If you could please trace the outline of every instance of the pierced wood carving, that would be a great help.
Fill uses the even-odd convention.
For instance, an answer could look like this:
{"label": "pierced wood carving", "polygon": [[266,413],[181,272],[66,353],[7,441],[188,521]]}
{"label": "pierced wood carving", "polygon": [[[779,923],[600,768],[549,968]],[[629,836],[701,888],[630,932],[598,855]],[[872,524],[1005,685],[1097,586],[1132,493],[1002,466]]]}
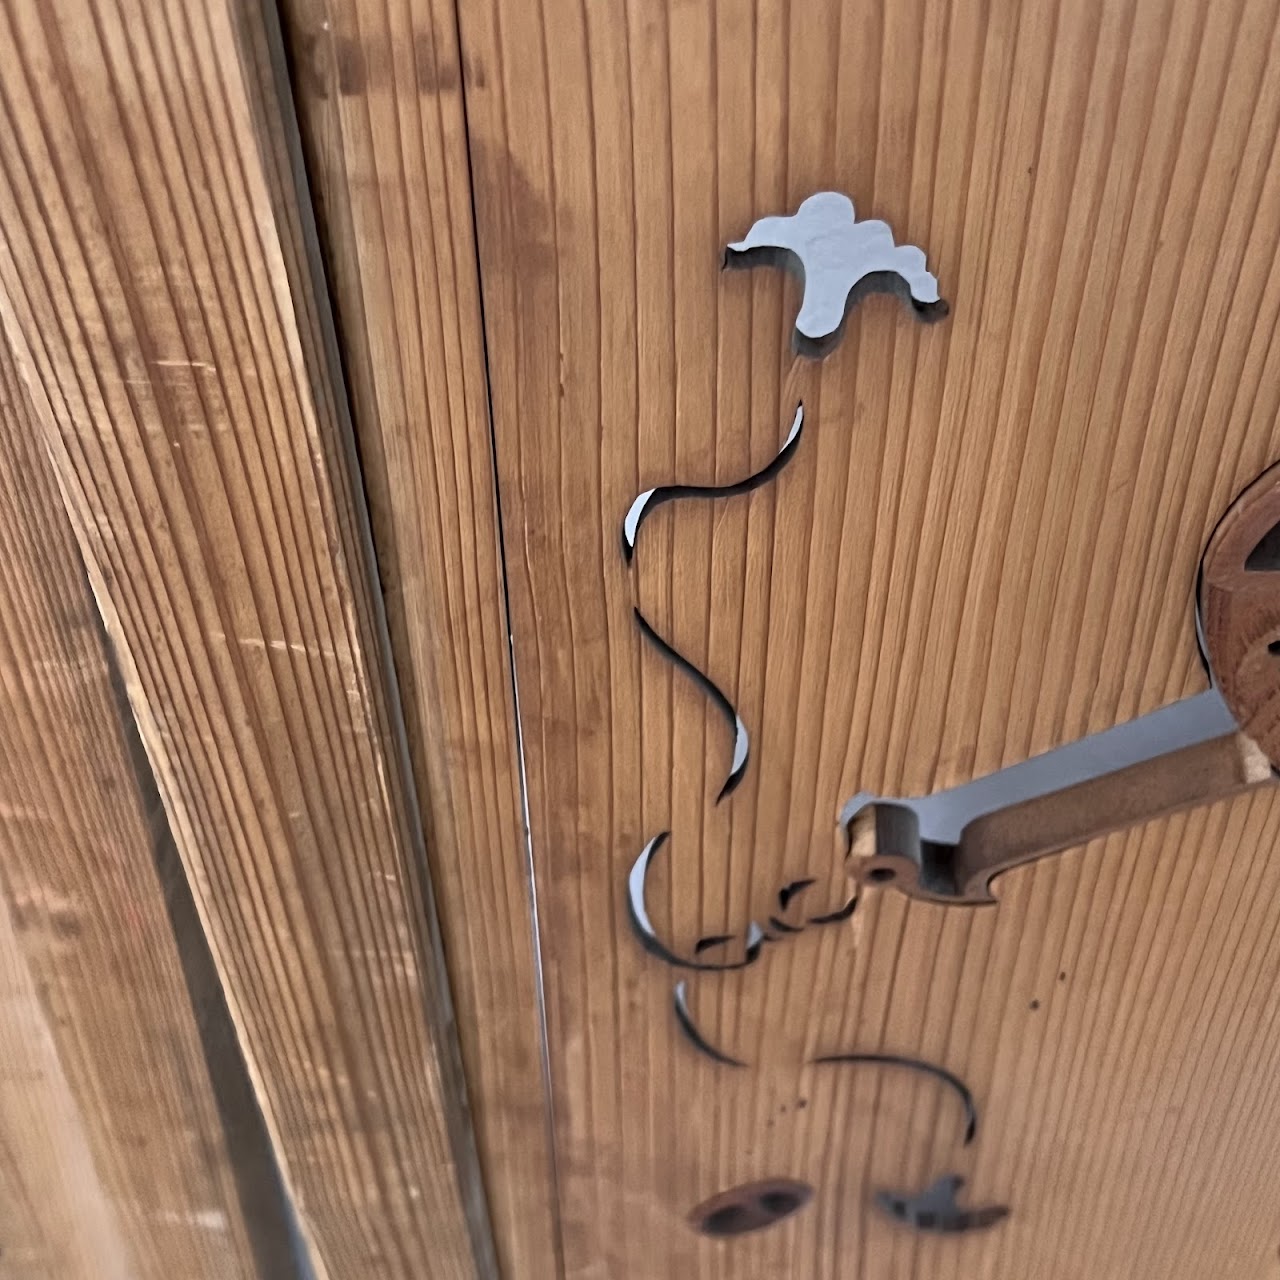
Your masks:
{"label": "pierced wood carving", "polygon": [[876,1202],[889,1216],[919,1231],[940,1234],[960,1234],[993,1226],[1008,1215],[1007,1206],[989,1205],[971,1209],[962,1208],[956,1201],[957,1192],[964,1186],[964,1179],[957,1175],[945,1175],[919,1194],[880,1191],[876,1196]]}
{"label": "pierced wood carving", "polygon": [[[922,252],[913,246],[896,246],[886,223],[857,221],[849,198],[828,192],[809,198],[792,217],[760,219],[742,241],[729,246],[728,257],[750,263],[763,258],[799,266],[805,281],[805,297],[797,323],[797,336],[805,342],[829,345],[837,339],[846,312],[869,287],[904,289],[920,316],[936,316],[945,312]],[[649,871],[671,837],[665,829],[649,839],[631,864],[627,882],[627,904],[632,925],[645,951],[672,968],[696,972],[738,970],[760,961],[769,946],[779,945],[808,928],[847,921],[856,909],[857,896],[818,912],[802,910],[812,878],[793,880],[777,890],[777,908],[764,925],[749,919],[739,932],[702,937],[686,956],[658,936],[645,901]],[[634,498],[621,523],[621,547],[625,564],[633,566],[642,524],[660,504],[685,499],[719,500],[747,494],[777,479],[801,446],[806,411],[801,403],[775,457],[765,467],[739,481],[720,486],[671,483],[651,487]],[[799,1208],[809,1197],[791,1195],[770,1203],[761,1183],[721,1193],[692,1211],[689,1221],[709,1235],[735,1235],[773,1225]],[[748,728],[727,694],[654,628],[638,607],[633,612],[639,633],[662,657],[695,682],[721,712],[733,731],[732,759],[715,803],[726,800],[745,775],[750,759]],[[915,1071],[938,1080],[958,1096],[964,1114],[963,1143],[975,1137],[979,1117],[973,1095],[962,1079],[939,1065],[903,1056],[876,1052],[847,1051],[815,1056],[812,1063]],[[671,1007],[676,1022],[693,1048],[722,1067],[741,1070],[749,1065],[729,1048],[713,1042],[699,1025],[692,1006],[689,978],[674,984]]]}
{"label": "pierced wood carving", "polygon": [[803,1208],[813,1198],[813,1188],[805,1183],[790,1179],[767,1179],[738,1186],[719,1193],[700,1204],[689,1215],[690,1224],[701,1233],[714,1237],[737,1236],[775,1225]]}
{"label": "pierced wood carving", "polygon": [[794,326],[798,349],[819,355],[837,340],[847,313],[866,292],[902,293],[922,319],[935,320],[947,314],[947,305],[940,297],[935,276],[927,270],[925,252],[913,245],[897,245],[889,224],[878,220],[858,221],[852,200],[844,194],[827,190],[806,198],[793,215],[764,217],[755,222],[744,239],[727,246],[726,266],[782,265],[798,273],[803,285],[803,300]]}

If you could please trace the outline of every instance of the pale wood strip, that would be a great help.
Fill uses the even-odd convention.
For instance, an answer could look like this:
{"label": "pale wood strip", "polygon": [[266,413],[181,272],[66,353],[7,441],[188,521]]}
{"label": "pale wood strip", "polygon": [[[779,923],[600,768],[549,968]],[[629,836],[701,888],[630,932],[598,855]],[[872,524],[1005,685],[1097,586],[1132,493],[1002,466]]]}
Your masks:
{"label": "pale wood strip", "polygon": [[[167,831],[144,760],[134,759],[132,722],[115,686],[98,614],[40,433],[7,348],[0,344],[0,709],[6,729],[0,748],[0,884],[73,1097],[86,1128],[92,1156],[141,1277],[253,1277],[258,1273],[233,1161],[246,1178],[271,1178],[270,1156],[248,1144],[230,1152],[210,1070],[224,1082],[245,1070],[232,1042],[209,1064],[203,1028],[212,1031],[220,1012],[206,1001],[194,1006],[179,948],[203,948],[202,939],[175,939],[166,899],[179,900],[186,886],[162,880]],[[288,1242],[279,1191],[248,1201],[261,1257],[287,1275]],[[236,1115],[240,1136],[250,1140],[256,1119],[251,1108]]]}
{"label": "pale wood strip", "polygon": [[0,901],[0,1230],[3,1234],[2,1274],[15,1280],[133,1280],[138,1275],[108,1195],[96,1172],[83,1117],[60,1065],[53,1039],[5,901]]}

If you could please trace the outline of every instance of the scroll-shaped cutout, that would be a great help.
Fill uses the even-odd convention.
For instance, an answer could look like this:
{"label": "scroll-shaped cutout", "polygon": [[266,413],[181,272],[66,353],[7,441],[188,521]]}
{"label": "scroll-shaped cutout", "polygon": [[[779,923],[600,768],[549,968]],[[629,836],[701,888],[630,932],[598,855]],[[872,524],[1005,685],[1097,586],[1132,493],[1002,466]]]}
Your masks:
{"label": "scroll-shaped cutout", "polygon": [[659,486],[645,491],[634,500],[622,523],[622,542],[624,557],[629,564],[632,560],[640,527],[649,514],[667,502],[689,498],[724,498],[746,494],[774,479],[795,454],[802,433],[804,414],[802,402],[797,407],[791,428],[780,450],[766,466],[742,480],[724,485],[696,485],[674,484]]}
{"label": "scroll-shaped cutout", "polygon": [[971,1092],[962,1080],[950,1071],[927,1061],[906,1056],[880,1053],[845,1053],[820,1056],[811,1060],[816,1064],[841,1064],[886,1066],[903,1068],[928,1075],[945,1083],[957,1094],[964,1108],[965,1124],[963,1144],[968,1146],[976,1135],[978,1119],[976,1106]]}
{"label": "scroll-shaped cutout", "polygon": [[858,900],[856,894],[840,907],[828,912],[808,917],[801,926],[782,919],[792,902],[802,893],[817,883],[815,878],[809,877],[788,882],[778,891],[779,915],[769,916],[769,924],[781,933],[797,933],[809,926],[834,924],[848,920],[852,915]]}
{"label": "scroll-shaped cutout", "polygon": [[748,1065],[712,1045],[696,1024],[688,1005],[688,980],[682,980],[675,985],[673,996],[673,1005],[677,1022],[689,1040],[702,1052],[718,1063],[735,1067],[744,1067]]}
{"label": "scroll-shaped cutout", "polygon": [[648,952],[674,967],[705,971],[726,971],[744,968],[758,960],[766,939],[764,933],[754,921],[749,924],[744,937],[744,956],[740,961],[712,962],[682,957],[665,944],[659,937],[648,914],[645,895],[647,876],[653,859],[669,837],[670,832],[662,832],[650,840],[643,848],[633,864],[628,877],[628,904],[630,919],[642,944]]}
{"label": "scroll-shaped cutout", "polygon": [[795,896],[813,885],[817,881],[812,877],[792,881],[785,885],[779,890],[778,897],[780,911],[786,911],[791,901]]}
{"label": "scroll-shaped cutout", "polygon": [[990,1227],[1007,1216],[1009,1211],[1006,1205],[990,1205],[967,1210],[956,1203],[956,1193],[964,1186],[964,1179],[958,1175],[944,1175],[922,1193],[912,1194],[879,1191],[876,1195],[876,1202],[890,1216],[920,1231],[941,1234],[956,1234]]}
{"label": "scroll-shaped cutout", "polygon": [[713,702],[722,713],[734,730],[734,742],[732,760],[729,772],[716,798],[717,805],[737,787],[745,773],[749,756],[749,736],[743,720],[727,697],[714,682],[663,638],[636,607],[634,615],[642,634],[666,658],[692,679]]}
{"label": "scroll-shaped cutout", "polygon": [[734,940],[734,935],[721,934],[701,937],[695,944],[694,950],[695,954],[700,954],[705,951],[728,943]]}
{"label": "scroll-shaped cutout", "polygon": [[891,227],[879,220],[858,221],[852,200],[842,193],[827,191],[807,197],[794,215],[763,217],[754,223],[743,240],[727,246],[725,266],[749,266],[758,261],[793,269],[803,282],[803,297],[795,328],[796,347],[804,354],[821,355],[838,341],[846,316],[860,297],[870,292],[903,292],[921,319],[938,319],[947,314],[947,305],[939,296],[936,278],[927,270],[925,252],[913,245],[896,245]]}
{"label": "scroll-shaped cutout", "polygon": [[841,908],[831,912],[809,918],[808,925],[825,925],[843,922],[851,918],[857,906],[858,898],[855,893]]}

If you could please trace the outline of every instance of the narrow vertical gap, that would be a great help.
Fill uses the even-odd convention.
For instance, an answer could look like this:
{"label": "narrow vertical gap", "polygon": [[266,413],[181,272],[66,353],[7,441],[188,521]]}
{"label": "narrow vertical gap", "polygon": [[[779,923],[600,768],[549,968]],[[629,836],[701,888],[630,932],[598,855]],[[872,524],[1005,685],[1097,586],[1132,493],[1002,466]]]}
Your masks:
{"label": "narrow vertical gap", "polygon": [[500,478],[485,299],[471,139],[469,88],[459,0],[453,0],[455,38],[460,70],[459,78],[471,216],[491,464],[503,611],[513,703],[515,746],[517,755],[525,872],[530,916],[535,986],[552,1204],[554,1208],[552,1238],[558,1276],[565,1277],[565,1254],[561,1213],[562,1207],[544,966],[532,832],[526,754],[510,594],[510,579]]}
{"label": "narrow vertical gap", "polygon": [[288,1191],[250,1078],[218,972],[127,693],[116,652],[100,612],[93,612],[127,757],[131,765],[138,799],[150,836],[150,852],[174,940],[226,1144],[246,1232],[260,1275],[284,1279],[316,1280],[291,1196]]}

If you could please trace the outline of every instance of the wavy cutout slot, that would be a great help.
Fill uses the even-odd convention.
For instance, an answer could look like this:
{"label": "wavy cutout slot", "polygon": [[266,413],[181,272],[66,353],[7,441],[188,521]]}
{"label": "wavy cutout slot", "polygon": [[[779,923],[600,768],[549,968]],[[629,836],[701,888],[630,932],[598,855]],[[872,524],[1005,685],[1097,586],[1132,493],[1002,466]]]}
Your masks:
{"label": "wavy cutout slot", "polygon": [[964,1108],[965,1122],[963,1145],[969,1145],[976,1135],[978,1116],[972,1093],[960,1078],[949,1071],[932,1063],[907,1056],[877,1053],[850,1053],[820,1056],[811,1060],[816,1064],[846,1064],[897,1067],[928,1075],[945,1083],[957,1094]]}
{"label": "wavy cutout slot", "polygon": [[695,954],[700,954],[705,951],[728,943],[734,940],[733,935],[716,935],[704,936],[697,941],[694,948]]}
{"label": "wavy cutout slot", "polygon": [[736,961],[712,962],[682,957],[665,944],[658,935],[648,914],[646,902],[646,887],[647,875],[654,858],[669,837],[670,832],[662,832],[650,840],[643,848],[633,864],[628,877],[628,908],[632,925],[646,951],[673,967],[704,971],[727,971],[745,968],[757,960],[766,940],[763,930],[753,921],[749,924],[744,938],[745,948],[744,958]]}
{"label": "wavy cutout slot", "polygon": [[792,899],[799,893],[816,883],[816,879],[811,877],[790,881],[778,891],[778,899],[780,910],[786,911]]}
{"label": "wavy cutout slot", "polygon": [[734,731],[734,743],[732,760],[729,772],[716,798],[717,805],[737,787],[745,773],[749,756],[749,735],[743,720],[727,697],[714,682],[662,637],[645,618],[639,608],[634,607],[634,616],[643,635],[662,655],[693,680],[722,713]]}
{"label": "wavy cutout slot", "polygon": [[851,918],[857,906],[858,898],[855,894],[840,908],[832,912],[808,918],[808,924],[817,926],[828,925],[842,922]]}
{"label": "wavy cutout slot", "polygon": [[735,1058],[712,1045],[697,1026],[688,1005],[688,980],[682,980],[674,987],[673,1002],[674,1012],[678,1023],[688,1039],[703,1053],[718,1063],[739,1068],[747,1066],[745,1062]]}
{"label": "wavy cutout slot", "polygon": [[629,565],[632,561],[640,528],[649,514],[667,502],[689,498],[724,498],[746,494],[774,479],[793,456],[798,446],[803,426],[803,402],[797,405],[791,428],[780,450],[766,466],[742,480],[724,485],[689,485],[677,484],[658,486],[642,493],[634,500],[622,523],[622,544],[624,557]]}

